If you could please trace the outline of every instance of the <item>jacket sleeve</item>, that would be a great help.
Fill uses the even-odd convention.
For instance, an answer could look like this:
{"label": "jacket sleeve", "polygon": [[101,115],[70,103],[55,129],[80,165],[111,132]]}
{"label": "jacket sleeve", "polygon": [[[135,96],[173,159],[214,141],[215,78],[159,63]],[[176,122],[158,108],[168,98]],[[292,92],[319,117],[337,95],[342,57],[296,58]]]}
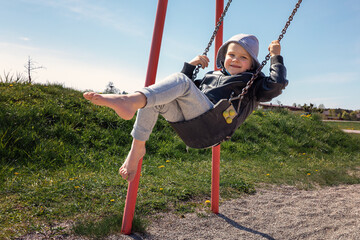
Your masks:
{"label": "jacket sleeve", "polygon": [[283,62],[283,57],[278,55],[271,57],[270,76],[261,78],[256,83],[256,87],[255,94],[258,102],[266,102],[271,100],[281,94],[283,89],[288,85],[288,81],[286,78],[286,69]]}
{"label": "jacket sleeve", "polygon": [[[196,66],[190,64],[186,62],[185,61],[182,71],[180,72],[184,74],[190,79],[192,79],[193,73],[196,67]],[[198,79],[194,80],[195,85],[198,87],[201,85],[199,84],[203,81],[201,79]]]}
{"label": "jacket sleeve", "polygon": [[184,65],[182,71],[181,69],[181,73],[185,74],[188,78],[192,79],[193,72],[195,69],[197,67],[186,62],[184,62]]}

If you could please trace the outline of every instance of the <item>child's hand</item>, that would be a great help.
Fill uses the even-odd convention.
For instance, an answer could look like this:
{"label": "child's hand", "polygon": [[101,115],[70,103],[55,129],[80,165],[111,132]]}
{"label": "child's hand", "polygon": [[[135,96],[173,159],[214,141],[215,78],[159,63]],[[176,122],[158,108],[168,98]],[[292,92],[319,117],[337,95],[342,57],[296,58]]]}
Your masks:
{"label": "child's hand", "polygon": [[281,46],[279,40],[275,40],[270,43],[272,44],[270,44],[268,49],[270,53],[270,56],[280,55],[281,51]]}
{"label": "child's hand", "polygon": [[203,55],[199,55],[197,56],[188,63],[195,66],[200,65],[201,65],[202,69],[206,68],[207,66],[208,68],[209,58],[207,56]]}

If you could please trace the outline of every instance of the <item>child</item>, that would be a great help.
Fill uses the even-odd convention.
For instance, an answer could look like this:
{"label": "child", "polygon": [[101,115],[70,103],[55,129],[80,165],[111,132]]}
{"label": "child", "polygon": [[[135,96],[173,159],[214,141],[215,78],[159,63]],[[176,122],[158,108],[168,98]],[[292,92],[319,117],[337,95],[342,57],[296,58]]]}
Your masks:
{"label": "child", "polygon": [[[245,34],[238,34],[231,38],[221,46],[217,54],[216,62],[217,66],[222,71],[212,71],[206,74],[202,80],[193,82],[191,78],[196,66],[200,64],[203,69],[208,67],[209,60],[207,56],[198,56],[189,62],[184,64],[182,71],[168,77],[163,81],[128,95],[98,94],[91,92],[84,93],[84,97],[95,104],[112,108],[122,118],[126,120],[132,119],[138,110],[137,117],[131,134],[133,138],[132,146],[125,161],[118,171],[121,176],[130,182],[134,179],[139,161],[146,153],[145,144],[148,139],[160,113],[167,121],[174,122],[192,119],[211,109],[220,99],[229,98],[231,94],[238,95],[260,65],[257,58],[259,46],[256,36]],[[245,96],[241,104],[241,115],[246,118],[260,102],[269,101],[280,94],[287,84],[286,75],[286,70],[283,64],[283,59],[280,55],[281,48],[278,40],[271,42],[269,49],[271,59],[270,76],[266,77],[263,73],[260,73],[253,85]]]}

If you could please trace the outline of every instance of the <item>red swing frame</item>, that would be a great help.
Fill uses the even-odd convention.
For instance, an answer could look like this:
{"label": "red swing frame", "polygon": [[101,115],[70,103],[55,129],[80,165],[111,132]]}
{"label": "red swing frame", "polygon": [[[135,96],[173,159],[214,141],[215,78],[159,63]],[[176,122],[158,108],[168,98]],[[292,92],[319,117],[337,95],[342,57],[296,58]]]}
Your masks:
{"label": "red swing frame", "polygon": [[[168,0],[158,0],[157,11],[156,15],[149,59],[145,83],[146,87],[155,83],[159,57],[166,14]],[[140,159],[137,172],[134,180],[130,183],[128,185],[127,195],[125,205],[122,225],[121,232],[127,235],[131,234],[132,225],[135,209],[138,189],[141,172],[142,160],[144,159]],[[211,199],[211,209],[216,215],[219,211],[219,191],[220,169],[220,145],[212,148],[212,176]],[[223,23],[220,27],[215,39],[215,44],[214,69],[218,70],[216,66],[216,54],[223,42]],[[216,0],[216,11],[215,26],[221,16],[224,8],[224,0]]]}

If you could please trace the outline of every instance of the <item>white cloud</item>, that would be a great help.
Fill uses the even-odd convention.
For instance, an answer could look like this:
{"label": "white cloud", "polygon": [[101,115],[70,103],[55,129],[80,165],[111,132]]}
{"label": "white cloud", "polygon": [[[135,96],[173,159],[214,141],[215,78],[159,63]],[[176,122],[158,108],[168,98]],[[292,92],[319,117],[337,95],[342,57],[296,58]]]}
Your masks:
{"label": "white cloud", "polygon": [[20,37],[19,39],[26,42],[31,40],[29,39],[31,38],[26,37]]}

